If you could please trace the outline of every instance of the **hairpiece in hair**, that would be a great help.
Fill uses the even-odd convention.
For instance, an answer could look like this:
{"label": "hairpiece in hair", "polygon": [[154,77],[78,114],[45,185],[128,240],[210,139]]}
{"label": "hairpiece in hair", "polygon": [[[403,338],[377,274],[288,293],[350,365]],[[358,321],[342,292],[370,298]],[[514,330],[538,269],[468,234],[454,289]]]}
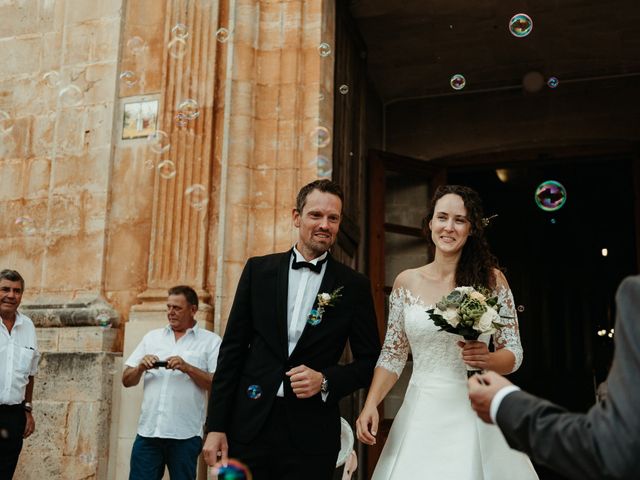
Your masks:
{"label": "hairpiece in hair", "polygon": [[499,216],[497,215],[499,214],[494,214],[494,215],[487,217],[482,218],[482,224],[485,228],[490,224],[491,220]]}

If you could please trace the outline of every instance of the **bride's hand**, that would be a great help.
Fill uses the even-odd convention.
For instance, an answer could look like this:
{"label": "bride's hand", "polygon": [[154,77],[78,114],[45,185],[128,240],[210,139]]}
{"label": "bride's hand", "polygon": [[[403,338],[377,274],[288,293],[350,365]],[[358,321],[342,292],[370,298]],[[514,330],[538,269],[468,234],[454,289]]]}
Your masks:
{"label": "bride's hand", "polygon": [[481,341],[476,341],[470,340],[465,342],[460,341],[458,344],[462,349],[462,358],[466,365],[484,370],[486,369],[490,369],[489,363],[490,359],[490,353],[487,344]]}
{"label": "bride's hand", "polygon": [[375,437],[377,433],[379,418],[377,407],[368,407],[366,404],[356,422],[357,438],[363,443],[369,445],[373,445],[377,442]]}

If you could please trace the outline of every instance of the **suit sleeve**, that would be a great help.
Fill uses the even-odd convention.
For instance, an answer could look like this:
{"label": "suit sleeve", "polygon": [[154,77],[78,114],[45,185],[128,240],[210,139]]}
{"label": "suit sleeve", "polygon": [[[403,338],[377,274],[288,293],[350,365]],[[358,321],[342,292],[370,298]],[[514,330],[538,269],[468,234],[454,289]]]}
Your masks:
{"label": "suit sleeve", "polygon": [[360,388],[368,387],[371,382],[376,361],[380,352],[380,344],[374,307],[370,284],[367,278],[361,275],[356,275],[355,292],[353,300],[353,317],[349,334],[349,344],[353,357],[353,361],[346,365],[335,365],[323,371],[329,382],[329,394],[327,398],[327,403],[336,403],[343,397]]}
{"label": "suit sleeve", "polygon": [[252,334],[251,281],[251,270],[252,260],[250,259],[245,266],[240,278],[219,352],[216,370],[212,383],[208,406],[207,431],[227,432],[227,425],[233,405],[238,380],[243,369]]}
{"label": "suit sleeve", "polygon": [[497,422],[510,446],[526,453],[535,461],[573,479],[636,479],[640,470],[640,416],[637,409],[640,404],[640,385],[637,379],[640,366],[640,277],[636,276],[624,280],[617,293],[618,318],[616,324],[616,346],[613,364],[607,380],[609,393],[606,400],[593,406],[587,414],[568,413],[563,408],[524,392],[515,392],[504,397],[497,413]]}

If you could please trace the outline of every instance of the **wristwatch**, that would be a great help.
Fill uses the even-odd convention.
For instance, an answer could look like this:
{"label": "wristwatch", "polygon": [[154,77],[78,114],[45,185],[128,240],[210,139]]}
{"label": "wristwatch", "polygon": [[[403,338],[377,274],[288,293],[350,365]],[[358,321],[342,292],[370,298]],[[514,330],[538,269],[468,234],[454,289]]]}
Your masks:
{"label": "wristwatch", "polygon": [[322,377],[321,388],[321,392],[326,394],[329,390],[329,387],[328,380],[324,374]]}
{"label": "wristwatch", "polygon": [[24,410],[28,412],[32,412],[33,407],[31,402],[24,402],[23,405]]}

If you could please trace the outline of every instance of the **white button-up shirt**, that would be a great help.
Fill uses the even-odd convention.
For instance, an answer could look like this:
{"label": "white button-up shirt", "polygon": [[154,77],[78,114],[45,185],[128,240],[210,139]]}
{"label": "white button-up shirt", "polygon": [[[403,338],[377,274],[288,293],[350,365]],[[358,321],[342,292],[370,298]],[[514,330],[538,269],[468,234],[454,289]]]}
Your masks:
{"label": "white button-up shirt", "polygon": [[17,311],[15,322],[10,334],[3,322],[0,322],[0,405],[12,405],[19,404],[24,400],[25,392],[29,377],[36,375],[38,362],[40,355],[37,349],[36,330],[31,319]]}
{"label": "white button-up shirt", "polygon": [[[307,268],[302,268],[294,270],[291,266],[294,261],[306,261],[302,254],[294,247],[293,249],[294,255],[290,262],[288,282],[287,317],[288,327],[288,351],[290,355],[295,348],[307,323],[308,318],[316,299],[326,268],[326,262],[322,265],[320,273],[316,273]],[[309,263],[316,264],[327,257],[328,253],[325,253],[309,262]],[[276,395],[282,397],[284,394],[282,383]]]}
{"label": "white button-up shirt", "polygon": [[[143,400],[137,434],[146,437],[185,439],[203,434],[207,403],[207,391],[199,388],[189,375],[178,370],[161,368],[148,369],[144,374],[144,387]],[[172,328],[168,326],[148,332],[124,364],[130,367],[137,367],[144,356],[148,354],[156,355],[161,361],[173,356],[179,356],[188,363],[200,369],[211,373],[215,372],[221,339],[217,334],[194,325],[177,342]]]}

